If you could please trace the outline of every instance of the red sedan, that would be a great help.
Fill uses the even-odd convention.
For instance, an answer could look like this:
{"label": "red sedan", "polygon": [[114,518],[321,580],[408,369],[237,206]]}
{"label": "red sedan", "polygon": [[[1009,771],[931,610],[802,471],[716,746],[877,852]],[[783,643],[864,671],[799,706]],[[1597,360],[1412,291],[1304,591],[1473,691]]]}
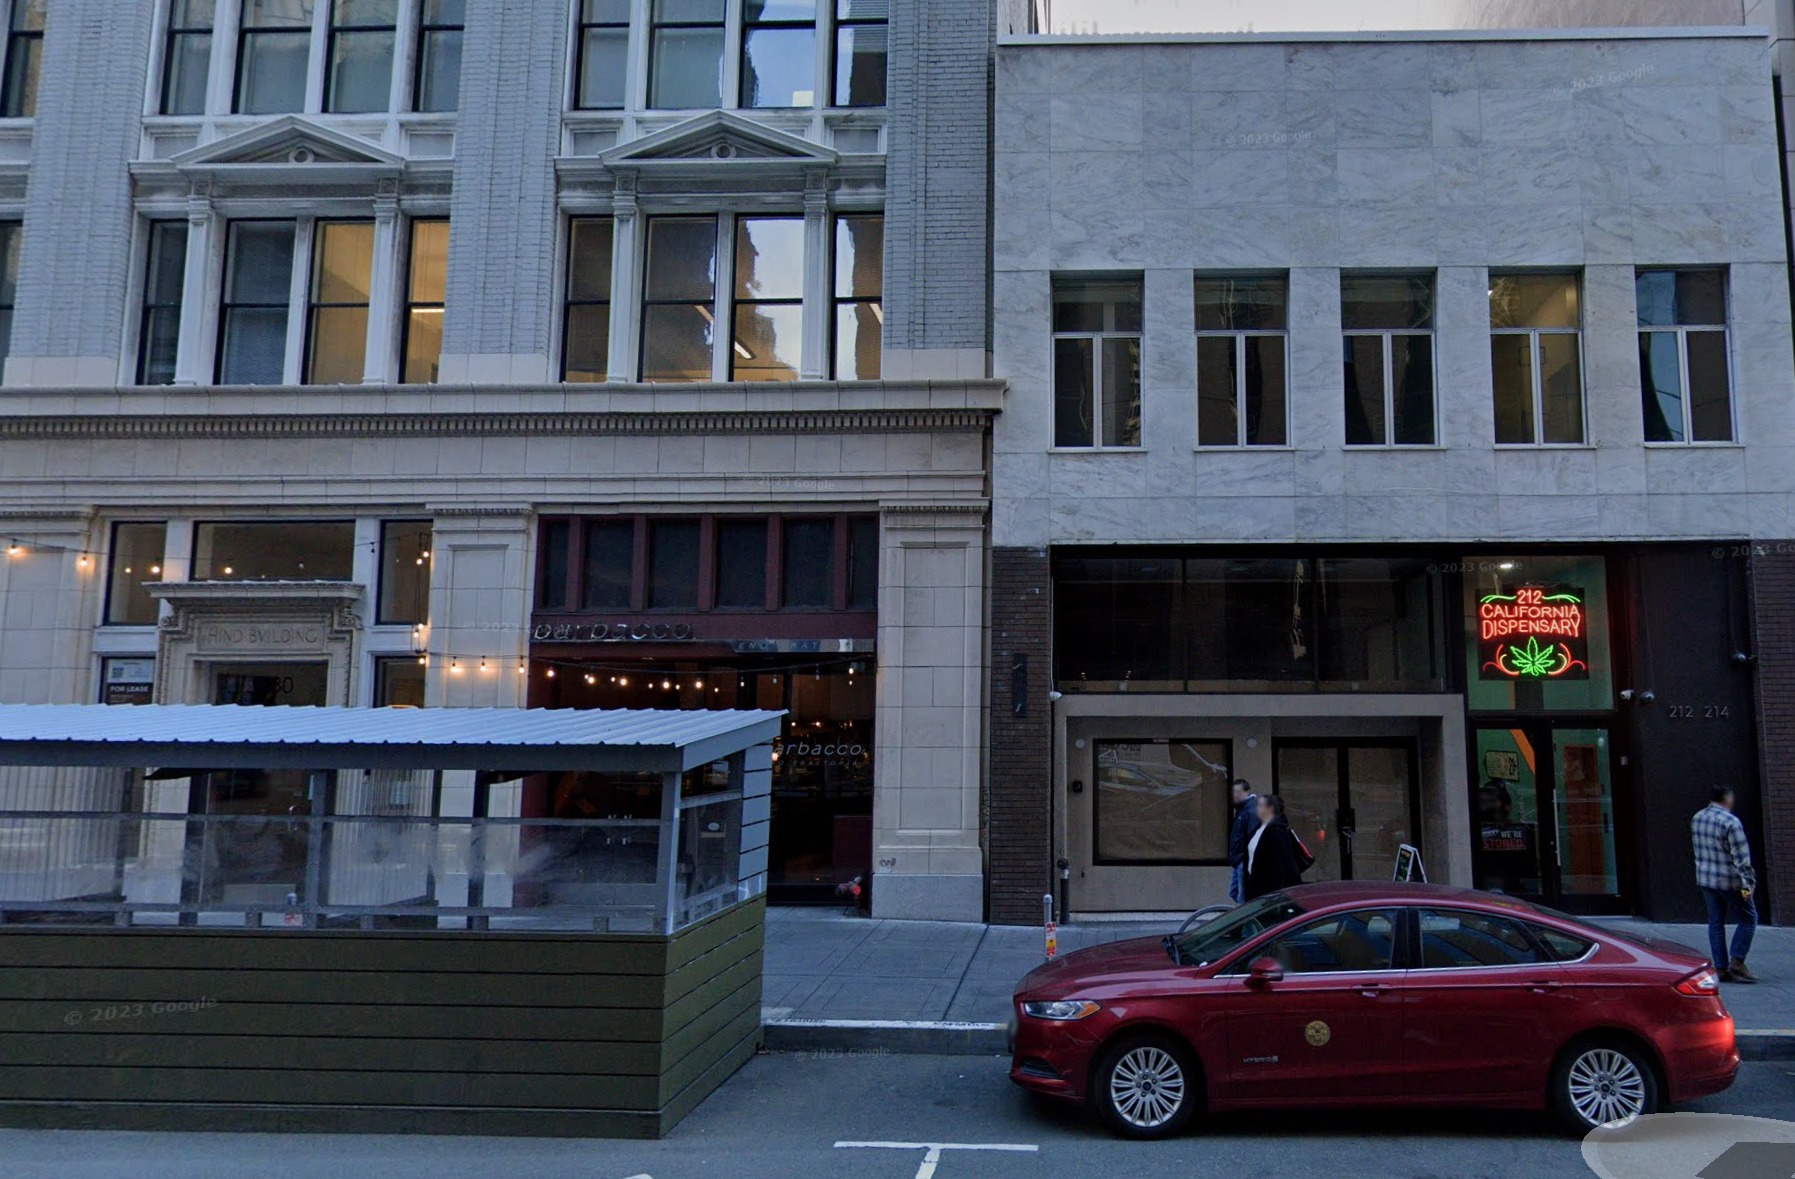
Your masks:
{"label": "red sedan", "polygon": [[1149,1139],[1175,1134],[1199,1111],[1299,1106],[1479,1106],[1554,1110],[1582,1132],[1730,1087],[1739,1065],[1732,1020],[1721,1001],[1717,977],[1701,955],[1671,943],[1637,940],[1505,897],[1453,887],[1331,882],[1300,887],[1251,902],[1180,936],[1135,939],[1073,953],[1031,971],[1014,995],[1013,1081],[1032,1092],[1089,1105],[1120,1135]]}

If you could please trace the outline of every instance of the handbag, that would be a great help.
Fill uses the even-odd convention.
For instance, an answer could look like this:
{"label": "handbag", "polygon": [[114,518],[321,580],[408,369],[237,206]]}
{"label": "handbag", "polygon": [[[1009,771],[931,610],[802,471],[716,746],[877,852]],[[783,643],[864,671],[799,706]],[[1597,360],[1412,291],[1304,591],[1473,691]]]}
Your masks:
{"label": "handbag", "polygon": [[1295,846],[1295,856],[1300,872],[1305,872],[1316,864],[1316,858],[1309,850],[1299,837],[1292,831],[1292,839]]}

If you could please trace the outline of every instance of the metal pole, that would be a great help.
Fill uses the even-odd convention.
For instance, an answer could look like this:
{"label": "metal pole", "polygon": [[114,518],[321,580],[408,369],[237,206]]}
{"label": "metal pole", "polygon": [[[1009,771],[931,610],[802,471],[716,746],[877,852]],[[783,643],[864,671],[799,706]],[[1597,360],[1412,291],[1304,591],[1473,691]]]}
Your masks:
{"label": "metal pole", "polygon": [[1054,896],[1049,892],[1043,898],[1045,958],[1050,961],[1057,957],[1057,924],[1054,918]]}

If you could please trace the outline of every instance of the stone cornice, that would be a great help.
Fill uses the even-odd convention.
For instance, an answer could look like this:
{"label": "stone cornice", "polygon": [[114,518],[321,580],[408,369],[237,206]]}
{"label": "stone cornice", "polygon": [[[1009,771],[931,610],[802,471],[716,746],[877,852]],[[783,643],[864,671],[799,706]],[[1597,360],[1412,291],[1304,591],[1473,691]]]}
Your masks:
{"label": "stone cornice", "polygon": [[88,416],[66,415],[0,416],[0,439],[200,439],[609,436],[628,435],[833,434],[944,432],[983,432],[989,425],[993,411],[982,408],[936,409],[642,413],[293,414],[155,415]]}

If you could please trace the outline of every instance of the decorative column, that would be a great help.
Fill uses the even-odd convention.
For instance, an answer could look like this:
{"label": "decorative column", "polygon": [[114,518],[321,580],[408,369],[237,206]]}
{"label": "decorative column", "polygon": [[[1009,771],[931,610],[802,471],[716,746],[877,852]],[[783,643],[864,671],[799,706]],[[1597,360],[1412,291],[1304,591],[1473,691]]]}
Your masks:
{"label": "decorative column", "polygon": [[805,259],[802,354],[800,377],[805,380],[827,379],[832,373],[830,353],[831,329],[830,321],[833,311],[831,231],[831,211],[828,172],[823,169],[811,169],[806,171],[804,201],[805,229]]}
{"label": "decorative column", "polygon": [[178,385],[210,384],[212,377],[208,341],[211,335],[207,330],[211,300],[206,297],[213,246],[213,232],[217,219],[212,205],[209,182],[195,182],[188,200],[188,233],[183,281],[181,317],[178,340],[174,383]]}
{"label": "decorative column", "polygon": [[91,678],[92,631],[104,580],[89,509],[78,507],[66,509],[26,510],[0,513],[0,636],[4,636],[5,662],[0,667],[0,703],[87,703],[97,696]]}
{"label": "decorative column", "polygon": [[607,379],[613,382],[634,380],[639,369],[638,351],[642,274],[641,256],[645,244],[637,197],[637,173],[633,170],[619,170],[615,173],[612,210],[614,229],[612,269],[612,298],[609,328]]}
{"label": "decorative column", "polygon": [[379,180],[374,202],[375,222],[363,384],[382,384],[388,382],[395,349],[394,329],[399,313],[400,289],[398,235],[398,179]]}

